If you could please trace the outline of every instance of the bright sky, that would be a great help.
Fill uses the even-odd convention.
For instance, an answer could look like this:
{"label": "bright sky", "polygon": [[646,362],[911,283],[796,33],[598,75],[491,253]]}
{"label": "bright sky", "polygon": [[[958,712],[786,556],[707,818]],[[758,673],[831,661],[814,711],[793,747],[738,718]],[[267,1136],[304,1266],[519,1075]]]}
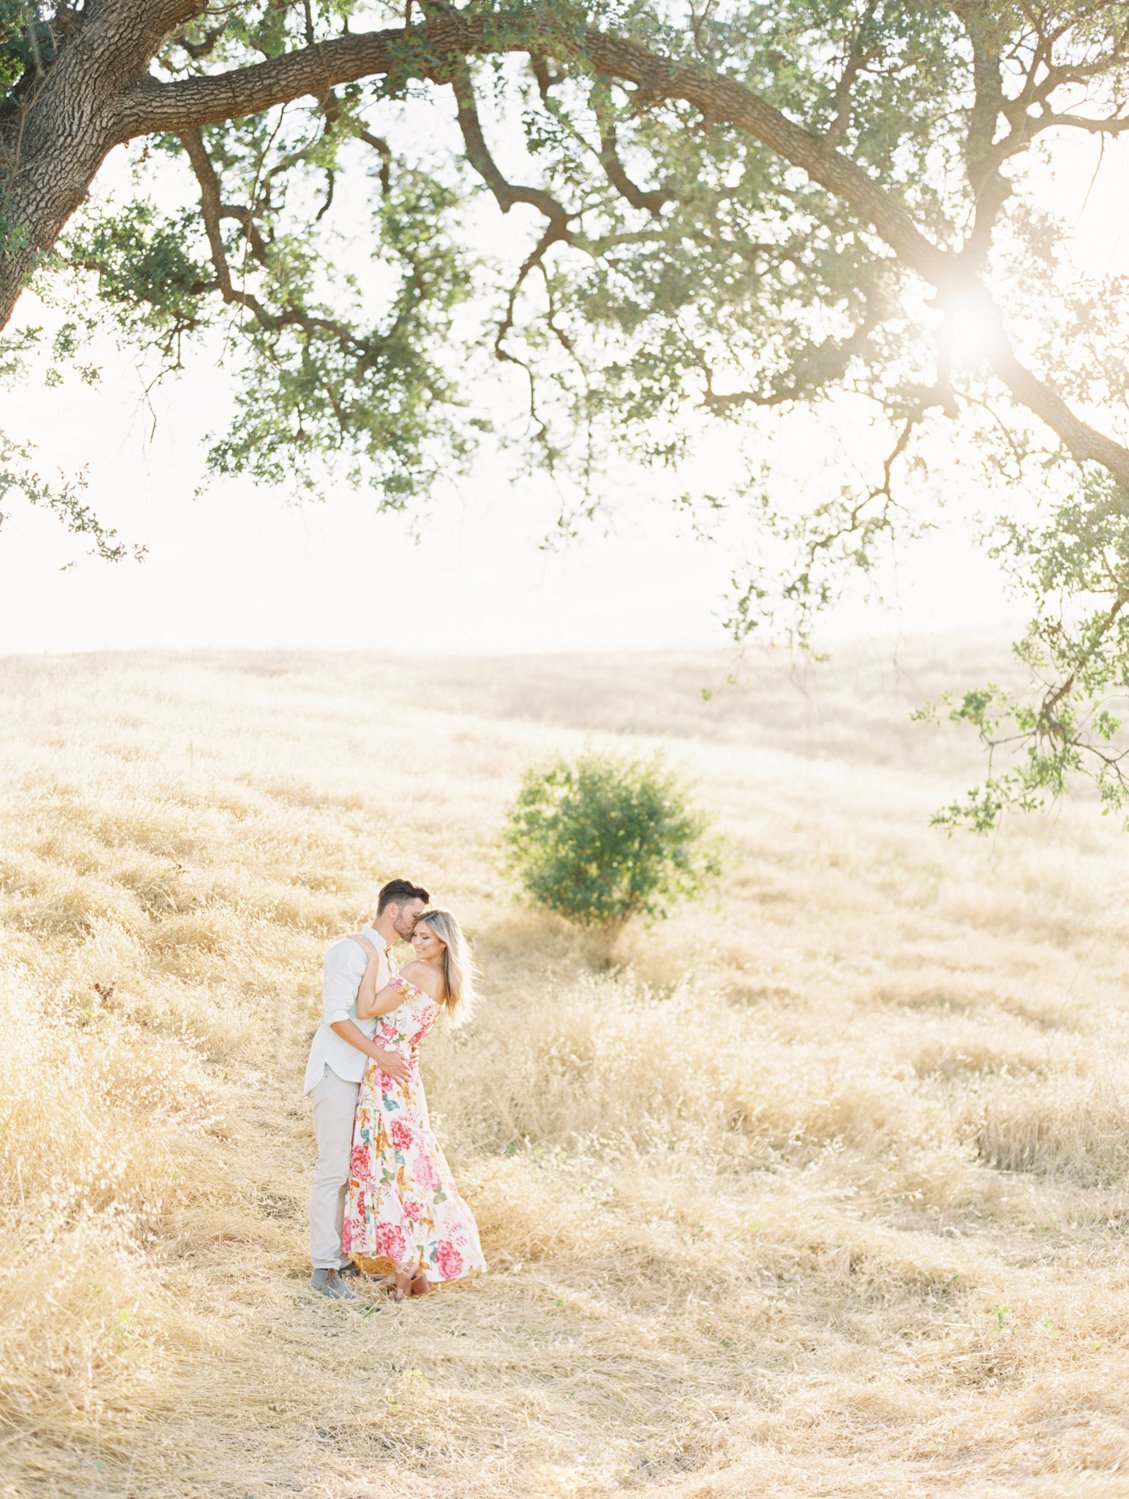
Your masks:
{"label": "bright sky", "polygon": [[[223,372],[202,365],[154,397],[156,416],[141,405],[141,379],[129,358],[106,349],[103,384],[96,390],[29,388],[4,401],[3,430],[35,441],[54,467],[67,472],[89,465],[89,501],[103,520],[150,549],[144,563],[105,564],[89,557],[51,518],[19,506],[0,535],[0,652],[153,647],[271,647],[451,653],[650,649],[724,644],[718,611],[734,558],[681,536],[670,506],[647,502],[644,477],[626,472],[610,535],[598,527],[557,553],[539,549],[558,512],[558,499],[546,481],[506,483],[487,464],[455,494],[441,497],[416,543],[404,517],[375,515],[364,495],[345,492],[326,505],[294,508],[285,498],[243,480],[216,484],[197,500],[205,431],[222,424]],[[881,612],[858,601],[837,610],[827,623],[827,638],[992,627],[1018,618],[993,569],[959,534],[940,534],[915,547],[892,582],[901,607]],[[1098,190],[1081,206],[1092,163],[1088,144],[1059,165],[1062,201],[1076,227],[1078,254],[1096,267],[1124,265],[1129,174],[1125,152],[1107,161]],[[802,476],[802,433],[789,460]],[[730,533],[738,549],[754,542]]]}

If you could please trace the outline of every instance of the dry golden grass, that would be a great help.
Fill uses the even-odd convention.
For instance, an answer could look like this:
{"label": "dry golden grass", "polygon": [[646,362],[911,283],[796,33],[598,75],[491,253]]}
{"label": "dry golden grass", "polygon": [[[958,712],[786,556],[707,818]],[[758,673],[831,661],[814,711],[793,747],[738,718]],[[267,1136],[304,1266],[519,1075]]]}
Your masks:
{"label": "dry golden grass", "polygon": [[[358,656],[101,656],[0,662],[0,1496],[127,1499],[599,1496],[1105,1499],[1129,1492],[1129,1255],[1129,1040],[1124,987],[1129,843],[1085,806],[1007,830],[992,842],[948,841],[926,830],[928,812],[972,781],[966,745],[906,724],[906,711],[941,682],[944,652],[913,647],[896,666],[859,651],[797,680],[785,660],[751,660],[744,691],[724,687],[725,663],[703,656],[404,663]],[[313,1151],[301,1080],[325,943],[366,915],[377,882],[399,872],[421,879],[462,914],[478,945],[488,998],[471,1028],[432,1037],[424,1062],[432,1108],[482,1232],[492,1274],[418,1304],[342,1307],[305,1296],[305,1194]],[[528,762],[589,743],[646,750],[660,743],[696,778],[725,835],[727,879],[711,899],[621,939],[609,968],[584,937],[511,903],[494,852],[502,812]],[[984,675],[983,646],[959,650],[971,682]]]}

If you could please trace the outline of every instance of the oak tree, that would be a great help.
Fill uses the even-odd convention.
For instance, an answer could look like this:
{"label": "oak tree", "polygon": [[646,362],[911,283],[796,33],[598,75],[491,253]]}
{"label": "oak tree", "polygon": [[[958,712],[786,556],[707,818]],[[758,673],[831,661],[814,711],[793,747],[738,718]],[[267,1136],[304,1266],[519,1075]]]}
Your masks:
{"label": "oak tree", "polygon": [[[735,578],[734,633],[783,619],[801,637],[852,570],[870,565],[879,546],[930,522],[929,471],[946,445],[979,455],[983,538],[1029,595],[1031,624],[1015,648],[1030,677],[1025,692],[987,686],[948,705],[991,749],[986,781],[945,816],[991,827],[1005,806],[1036,806],[1082,775],[1094,779],[1107,810],[1129,808],[1116,699],[1129,687],[1128,382],[1123,278],[1087,276],[1075,265],[1047,183],[1046,146],[1075,136],[1106,143],[1129,129],[1129,5],[1102,0],[914,0],[591,0],[408,0],[401,6],[333,0],[0,0],[0,288],[1,366],[15,372],[37,331],[9,320],[27,286],[66,303],[52,353],[84,371],[84,339],[99,316],[171,369],[222,330],[239,389],[229,429],[212,443],[211,468],[319,487],[329,474],[376,486],[382,505],[403,506],[470,461],[484,433],[523,446],[530,461],[570,475],[594,506],[609,451],[679,473],[705,433],[754,433],[748,472],[687,502],[750,509],[779,542],[772,567]],[[871,474],[821,490],[801,512],[775,505],[763,422],[803,410],[864,419],[885,444]],[[115,556],[121,549],[74,488],[43,482],[17,432],[0,438],[0,506],[18,489]],[[131,142],[133,190],[110,201],[87,198],[106,157]],[[524,416],[516,426],[492,393],[491,364],[523,382]]]}

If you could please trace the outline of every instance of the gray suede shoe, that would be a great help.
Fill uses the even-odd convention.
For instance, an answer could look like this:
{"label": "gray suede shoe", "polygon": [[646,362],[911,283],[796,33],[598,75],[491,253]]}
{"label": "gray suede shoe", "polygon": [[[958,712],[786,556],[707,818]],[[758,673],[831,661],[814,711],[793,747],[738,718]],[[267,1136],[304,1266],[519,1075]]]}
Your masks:
{"label": "gray suede shoe", "polygon": [[340,1279],[336,1269],[314,1268],[309,1284],[309,1290],[330,1299],[356,1300],[355,1293]]}

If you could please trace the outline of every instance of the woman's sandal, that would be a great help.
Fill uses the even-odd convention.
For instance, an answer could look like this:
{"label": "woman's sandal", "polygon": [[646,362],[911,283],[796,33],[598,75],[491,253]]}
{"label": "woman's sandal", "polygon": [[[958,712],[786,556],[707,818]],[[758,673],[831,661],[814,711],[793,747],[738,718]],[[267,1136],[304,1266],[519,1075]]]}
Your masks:
{"label": "woman's sandal", "polygon": [[411,1278],[404,1272],[396,1272],[381,1281],[379,1289],[385,1293],[390,1300],[400,1302],[411,1297],[420,1297],[430,1293],[431,1287],[425,1272],[421,1271]]}

